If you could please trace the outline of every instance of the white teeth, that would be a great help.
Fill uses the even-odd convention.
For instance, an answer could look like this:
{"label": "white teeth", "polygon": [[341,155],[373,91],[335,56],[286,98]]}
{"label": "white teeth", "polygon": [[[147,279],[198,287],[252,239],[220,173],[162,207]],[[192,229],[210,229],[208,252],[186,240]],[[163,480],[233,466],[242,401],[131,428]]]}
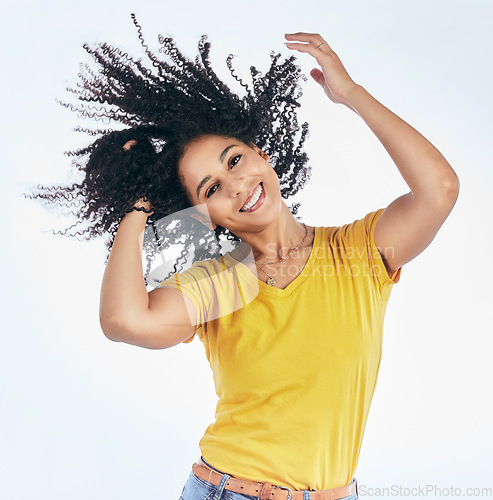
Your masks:
{"label": "white teeth", "polygon": [[240,211],[244,211],[248,210],[253,207],[258,200],[262,192],[262,186],[259,184],[254,193],[249,203],[245,204],[240,210]]}

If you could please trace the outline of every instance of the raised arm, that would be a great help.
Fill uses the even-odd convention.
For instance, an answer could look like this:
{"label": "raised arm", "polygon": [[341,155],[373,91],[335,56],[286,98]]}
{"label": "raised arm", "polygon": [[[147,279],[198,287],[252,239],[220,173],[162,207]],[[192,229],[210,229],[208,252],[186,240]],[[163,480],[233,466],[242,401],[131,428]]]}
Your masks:
{"label": "raised arm", "polygon": [[398,269],[413,259],[428,247],[451,212],[457,200],[459,191],[459,179],[445,158],[428,140],[412,127],[376,100],[363,87],[357,87],[346,96],[355,112],[364,120],[385,147],[411,191],[397,198],[389,204],[380,217],[375,228],[374,241],[382,256],[390,276]]}
{"label": "raised arm", "polygon": [[357,84],[351,79],[339,58],[319,34],[297,33],[286,36],[288,48],[311,54],[317,61],[321,69],[316,68],[311,71],[311,75],[323,88],[326,95],[335,103],[342,103],[360,116],[374,133],[388,152],[411,191],[395,199],[383,212],[376,225],[374,237],[376,245],[384,258],[389,276],[402,266],[420,254],[431,242],[450,213],[457,200],[459,191],[459,180],[454,171],[442,154],[421,134],[370,95],[362,86]]}
{"label": "raised arm", "polygon": [[188,311],[194,311],[192,304],[186,305],[187,298],[178,290],[170,288],[159,288],[148,293],[144,282],[142,266],[142,251],[144,232],[148,214],[138,211],[134,211],[125,215],[119,225],[103,277],[100,301],[100,322],[103,332],[109,339],[151,349],[160,349],[173,346],[192,336],[195,330],[195,318],[190,316]]}

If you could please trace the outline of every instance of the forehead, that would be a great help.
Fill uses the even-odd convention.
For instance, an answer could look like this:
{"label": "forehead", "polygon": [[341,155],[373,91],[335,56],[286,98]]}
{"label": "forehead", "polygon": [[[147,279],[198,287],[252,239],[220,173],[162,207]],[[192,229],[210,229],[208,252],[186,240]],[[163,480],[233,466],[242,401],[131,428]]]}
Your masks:
{"label": "forehead", "polygon": [[179,162],[178,169],[180,174],[184,180],[186,185],[191,189],[194,184],[195,186],[207,175],[212,175],[214,168],[220,167],[221,163],[221,155],[227,147],[234,145],[240,146],[244,144],[237,139],[213,135],[206,135],[194,140],[187,145]]}
{"label": "forehead", "polygon": [[180,162],[184,167],[193,161],[198,161],[202,163],[208,160],[218,160],[220,154],[228,145],[235,144],[241,144],[241,141],[231,138],[213,135],[206,135],[208,136],[203,136],[190,142],[185,148]]}

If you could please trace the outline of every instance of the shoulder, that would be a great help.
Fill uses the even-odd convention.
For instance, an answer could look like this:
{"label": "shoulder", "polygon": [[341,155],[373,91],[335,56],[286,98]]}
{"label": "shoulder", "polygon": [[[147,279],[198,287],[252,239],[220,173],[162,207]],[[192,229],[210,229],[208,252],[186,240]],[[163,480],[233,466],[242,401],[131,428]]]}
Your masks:
{"label": "shoulder", "polygon": [[336,237],[347,240],[368,240],[372,234],[379,219],[385,208],[381,208],[367,213],[361,217],[353,220],[353,221],[334,226],[327,226],[319,228],[326,233],[329,238]]}

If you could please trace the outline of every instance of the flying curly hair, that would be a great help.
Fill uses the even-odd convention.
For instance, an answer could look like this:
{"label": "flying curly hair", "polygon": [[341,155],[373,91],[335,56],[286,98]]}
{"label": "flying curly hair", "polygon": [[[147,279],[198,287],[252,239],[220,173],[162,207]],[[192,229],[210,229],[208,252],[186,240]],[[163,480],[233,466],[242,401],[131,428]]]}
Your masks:
{"label": "flying curly hair", "polygon": [[[224,250],[223,245],[236,246],[240,239],[227,229],[219,226],[213,231],[191,217],[182,216],[192,205],[178,174],[178,164],[188,144],[202,136],[211,134],[239,140],[250,146],[255,144],[270,156],[270,163],[279,178],[281,195],[285,199],[297,193],[310,178],[311,170],[306,153],[301,151],[308,133],[308,123],[298,124],[296,112],[302,92],[299,83],[300,78],[306,80],[292,55],[281,62],[281,54],[270,53],[271,66],[264,76],[255,66],[250,66],[251,86],[239,78],[232,66],[232,53],[226,59],[228,70],[243,95],[236,95],[212,70],[209,58],[210,46],[206,35],[201,36],[195,61],[188,60],[178,49],[173,38],[158,36],[160,58],[148,48],[144,40],[141,27],[132,13],[132,19],[147,58],[146,63],[107,43],[82,46],[95,62],[95,67],[82,63],[76,88],[66,89],[80,101],[77,105],[59,102],[83,118],[109,123],[111,128],[94,130],[77,127],[95,140],[87,147],[66,153],[72,160],[72,164],[83,176],[82,180],[67,186],[38,186],[26,197],[69,208],[78,221],[58,234],[72,237],[83,236],[85,241],[108,234],[106,263],[109,256],[120,221],[140,199],[149,200],[154,208],[147,218],[144,246],[147,264],[144,276],[145,285],[157,284],[182,269],[187,262],[219,257]],[[156,254],[174,248],[182,248],[171,269],[162,275],[150,274]],[[290,206],[291,213],[296,216],[300,203]]]}

